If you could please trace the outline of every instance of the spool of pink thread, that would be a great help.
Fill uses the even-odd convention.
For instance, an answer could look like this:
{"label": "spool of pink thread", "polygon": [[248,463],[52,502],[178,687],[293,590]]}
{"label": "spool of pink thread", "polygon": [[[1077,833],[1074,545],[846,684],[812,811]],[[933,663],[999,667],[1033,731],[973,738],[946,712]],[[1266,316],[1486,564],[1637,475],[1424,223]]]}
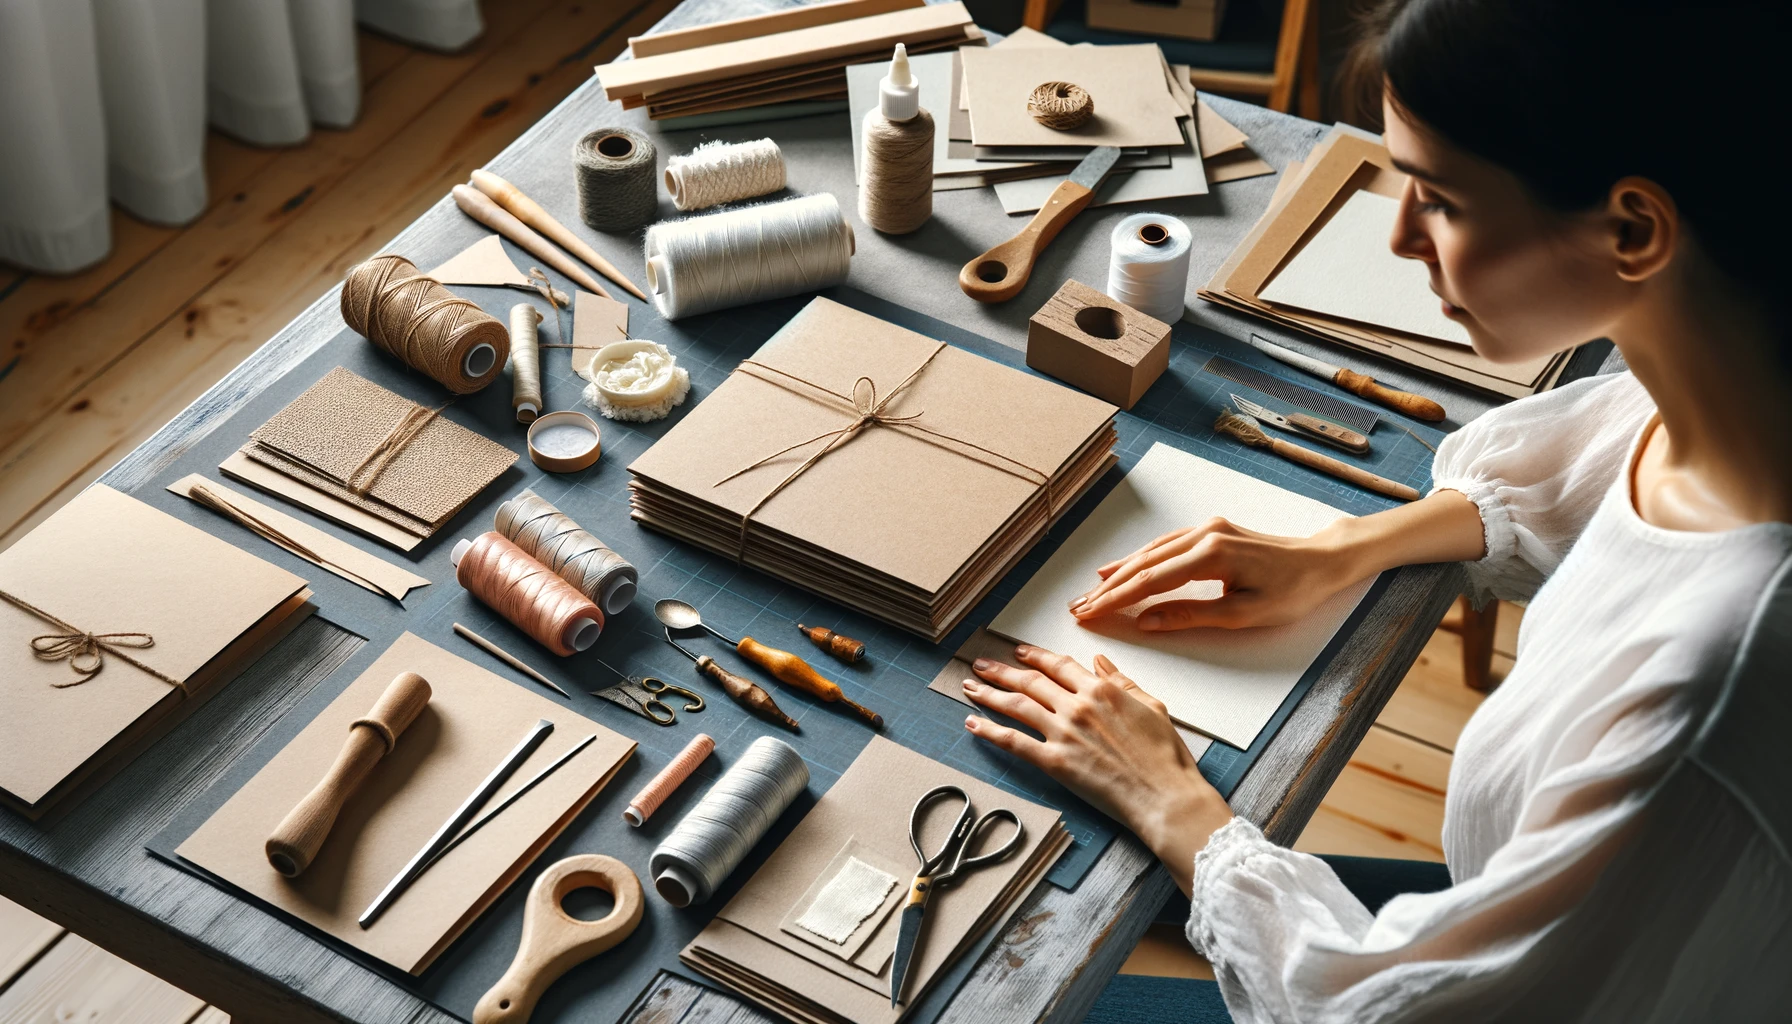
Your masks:
{"label": "spool of pink thread", "polygon": [[631,799],[622,816],[632,827],[640,827],[715,749],[714,740],[706,734],[700,733],[660,772]]}

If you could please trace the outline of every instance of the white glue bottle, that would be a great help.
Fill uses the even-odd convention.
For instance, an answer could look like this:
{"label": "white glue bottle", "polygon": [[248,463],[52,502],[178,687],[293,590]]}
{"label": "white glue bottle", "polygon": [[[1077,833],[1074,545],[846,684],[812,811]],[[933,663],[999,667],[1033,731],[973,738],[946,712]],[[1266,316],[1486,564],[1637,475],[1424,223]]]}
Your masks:
{"label": "white glue bottle", "polygon": [[867,113],[862,128],[862,153],[859,213],[862,220],[877,231],[890,234],[906,234],[922,226],[931,216],[933,152],[935,127],[931,115],[919,105],[918,84],[908,64],[905,44],[897,43],[888,75],[880,83],[880,105]]}

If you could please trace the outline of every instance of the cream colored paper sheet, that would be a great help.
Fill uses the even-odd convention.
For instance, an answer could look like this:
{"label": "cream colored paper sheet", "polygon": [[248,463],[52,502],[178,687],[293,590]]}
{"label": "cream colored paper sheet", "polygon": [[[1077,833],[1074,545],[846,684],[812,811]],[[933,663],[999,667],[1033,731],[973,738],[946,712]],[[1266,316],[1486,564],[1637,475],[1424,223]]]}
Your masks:
{"label": "cream colored paper sheet", "polygon": [[1212,598],[1220,593],[1218,581],[1198,581],[1084,627],[1067,612],[1069,602],[1099,582],[1095,568],[1135,550],[1164,533],[1220,516],[1246,528],[1277,535],[1305,536],[1346,515],[1330,506],[1160,443],[1149,451],[989,625],[993,633],[1067,654],[1088,665],[1096,654],[1105,654],[1134,681],[1165,703],[1173,719],[1235,746],[1246,749],[1365,594],[1372,581],[1363,581],[1332,597],[1300,621],[1285,626],[1232,630],[1210,628],[1146,634],[1135,627],[1138,612],[1166,600]]}
{"label": "cream colored paper sheet", "polygon": [[1471,342],[1465,327],[1442,314],[1439,297],[1431,291],[1425,263],[1395,255],[1388,244],[1398,216],[1399,200],[1361,189],[1354,193],[1258,294],[1262,300],[1466,346]]}

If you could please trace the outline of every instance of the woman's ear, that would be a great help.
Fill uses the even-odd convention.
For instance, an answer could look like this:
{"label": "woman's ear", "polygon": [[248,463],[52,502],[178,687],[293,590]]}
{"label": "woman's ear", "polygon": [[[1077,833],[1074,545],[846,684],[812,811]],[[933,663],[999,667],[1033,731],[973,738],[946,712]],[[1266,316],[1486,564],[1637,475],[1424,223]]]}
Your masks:
{"label": "woman's ear", "polygon": [[1616,183],[1610,193],[1608,214],[1615,227],[1613,236],[1615,265],[1621,280],[1639,283],[1655,275],[1668,265],[1674,255],[1678,236],[1678,210],[1671,197],[1656,183],[1645,178],[1627,177]]}

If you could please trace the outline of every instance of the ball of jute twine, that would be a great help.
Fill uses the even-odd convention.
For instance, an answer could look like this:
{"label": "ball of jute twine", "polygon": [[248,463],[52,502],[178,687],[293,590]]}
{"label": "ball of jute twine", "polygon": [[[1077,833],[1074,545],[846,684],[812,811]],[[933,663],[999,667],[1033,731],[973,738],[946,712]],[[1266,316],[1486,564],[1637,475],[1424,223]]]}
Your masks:
{"label": "ball of jute twine", "polygon": [[1055,81],[1039,85],[1028,98],[1028,111],[1037,122],[1053,130],[1066,131],[1078,128],[1090,120],[1094,113],[1094,100],[1087,91],[1074,83]]}
{"label": "ball of jute twine", "polygon": [[457,296],[431,278],[424,275],[405,257],[387,252],[349,268],[342,285],[340,307],[345,323],[377,346],[459,395],[483,389],[500,373],[510,352],[509,336],[503,324],[483,311],[475,302]]}
{"label": "ball of jute twine", "polygon": [[626,127],[601,128],[586,134],[575,145],[573,154],[581,220],[594,229],[607,232],[628,231],[652,221],[657,213],[656,149],[647,135]]}

